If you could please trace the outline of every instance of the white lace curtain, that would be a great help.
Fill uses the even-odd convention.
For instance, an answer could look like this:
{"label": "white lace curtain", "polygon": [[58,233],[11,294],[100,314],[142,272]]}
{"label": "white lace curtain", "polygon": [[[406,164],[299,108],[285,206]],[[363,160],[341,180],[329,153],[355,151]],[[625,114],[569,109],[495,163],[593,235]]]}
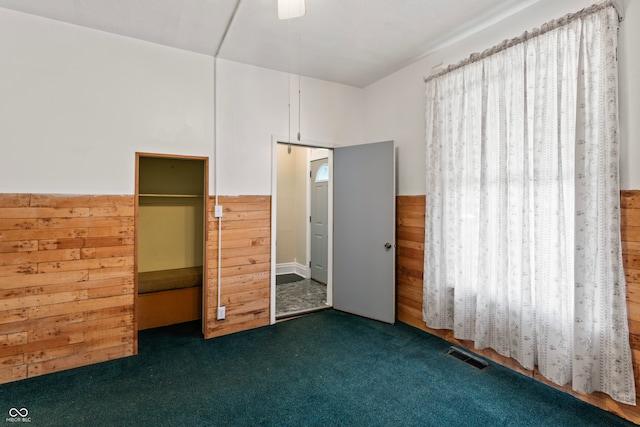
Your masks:
{"label": "white lace curtain", "polygon": [[548,24],[534,34],[510,41],[426,81],[426,108],[427,198],[423,317],[429,328],[452,329],[456,338],[474,341],[477,348],[491,348],[531,369],[536,365],[543,376],[560,385],[570,384],[578,393],[604,392],[621,402],[635,405],[635,391],[629,342],[619,224],[617,64],[616,60],[618,16],[613,6],[596,5],[578,14]]}

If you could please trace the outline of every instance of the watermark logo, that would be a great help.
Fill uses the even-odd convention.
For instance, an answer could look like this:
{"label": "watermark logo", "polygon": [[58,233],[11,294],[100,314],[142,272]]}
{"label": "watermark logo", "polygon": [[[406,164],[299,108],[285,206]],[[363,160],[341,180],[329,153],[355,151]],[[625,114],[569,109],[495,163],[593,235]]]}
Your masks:
{"label": "watermark logo", "polygon": [[5,421],[14,423],[19,422],[25,422],[30,423],[32,418],[28,417],[29,413],[28,409],[24,407],[18,408],[13,407],[8,410],[9,417]]}
{"label": "watermark logo", "polygon": [[21,408],[19,409],[15,408],[11,408],[8,413],[10,417],[27,417],[27,416],[29,412],[26,408]]}

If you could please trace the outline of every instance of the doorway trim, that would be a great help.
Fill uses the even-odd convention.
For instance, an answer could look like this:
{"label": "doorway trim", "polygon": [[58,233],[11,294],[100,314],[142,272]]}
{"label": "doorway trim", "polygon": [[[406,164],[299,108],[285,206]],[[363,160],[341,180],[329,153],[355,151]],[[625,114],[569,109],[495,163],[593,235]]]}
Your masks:
{"label": "doorway trim", "polygon": [[[271,154],[271,259],[270,286],[270,324],[276,324],[276,256],[277,218],[277,150],[278,144],[289,144],[293,146],[308,148],[320,148],[328,150],[329,173],[329,186],[328,190],[329,194],[328,207],[328,244],[327,279],[327,305],[333,306],[333,150],[336,144],[308,140],[304,140],[296,142],[289,142],[289,137],[278,135],[272,135],[271,140],[272,149]],[[307,216],[310,216],[310,193],[309,188],[311,184],[309,178],[307,181],[306,204]],[[308,221],[306,225],[307,243],[307,266],[310,258],[310,243],[308,237],[310,233],[310,225]],[[306,162],[306,174],[309,175],[310,171],[310,157],[308,154]]]}

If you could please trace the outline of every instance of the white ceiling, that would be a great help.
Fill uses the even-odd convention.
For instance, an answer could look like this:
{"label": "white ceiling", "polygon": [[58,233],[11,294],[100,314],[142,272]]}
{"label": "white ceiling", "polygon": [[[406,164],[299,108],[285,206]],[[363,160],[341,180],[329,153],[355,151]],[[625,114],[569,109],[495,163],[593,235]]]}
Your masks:
{"label": "white ceiling", "polygon": [[[307,16],[281,22],[277,17],[277,0],[0,0],[1,7],[212,56],[219,50],[218,57],[234,61],[336,82],[358,87],[364,87],[416,60],[447,42],[469,35],[529,6],[538,0],[307,0]],[[228,25],[229,29],[221,47],[223,36]]]}

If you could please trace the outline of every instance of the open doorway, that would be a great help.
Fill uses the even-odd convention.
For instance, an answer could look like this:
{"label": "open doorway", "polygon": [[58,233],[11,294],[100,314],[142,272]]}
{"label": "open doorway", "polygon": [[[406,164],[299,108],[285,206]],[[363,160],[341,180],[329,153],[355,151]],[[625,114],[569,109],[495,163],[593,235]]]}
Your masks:
{"label": "open doorway", "polygon": [[276,148],[277,164],[275,192],[276,205],[275,210],[276,266],[275,319],[281,319],[327,308],[331,306],[330,267],[330,248],[331,196],[331,150],[279,143]]}
{"label": "open doorway", "polygon": [[[328,148],[328,214],[327,307],[392,324],[395,319],[395,145],[392,141]],[[284,203],[277,190],[278,182],[286,179],[279,167],[285,160],[279,160],[278,151],[289,156],[299,144],[280,143],[286,139],[272,138],[272,214],[271,253],[275,255],[271,260],[271,324],[276,322],[277,283],[276,277],[285,271],[282,264],[278,269],[278,247],[282,250],[282,237],[278,232],[279,228],[291,226],[278,211],[278,206]],[[298,268],[310,277],[310,269],[302,264],[310,262],[310,239],[307,239],[309,256],[300,261],[294,260],[292,267]],[[307,150],[306,180],[311,181],[311,166],[313,147],[303,146]],[[288,206],[301,201],[301,195],[288,200]],[[308,200],[306,212],[310,212],[310,191],[303,197]],[[309,229],[311,225],[308,216],[303,219]]]}

